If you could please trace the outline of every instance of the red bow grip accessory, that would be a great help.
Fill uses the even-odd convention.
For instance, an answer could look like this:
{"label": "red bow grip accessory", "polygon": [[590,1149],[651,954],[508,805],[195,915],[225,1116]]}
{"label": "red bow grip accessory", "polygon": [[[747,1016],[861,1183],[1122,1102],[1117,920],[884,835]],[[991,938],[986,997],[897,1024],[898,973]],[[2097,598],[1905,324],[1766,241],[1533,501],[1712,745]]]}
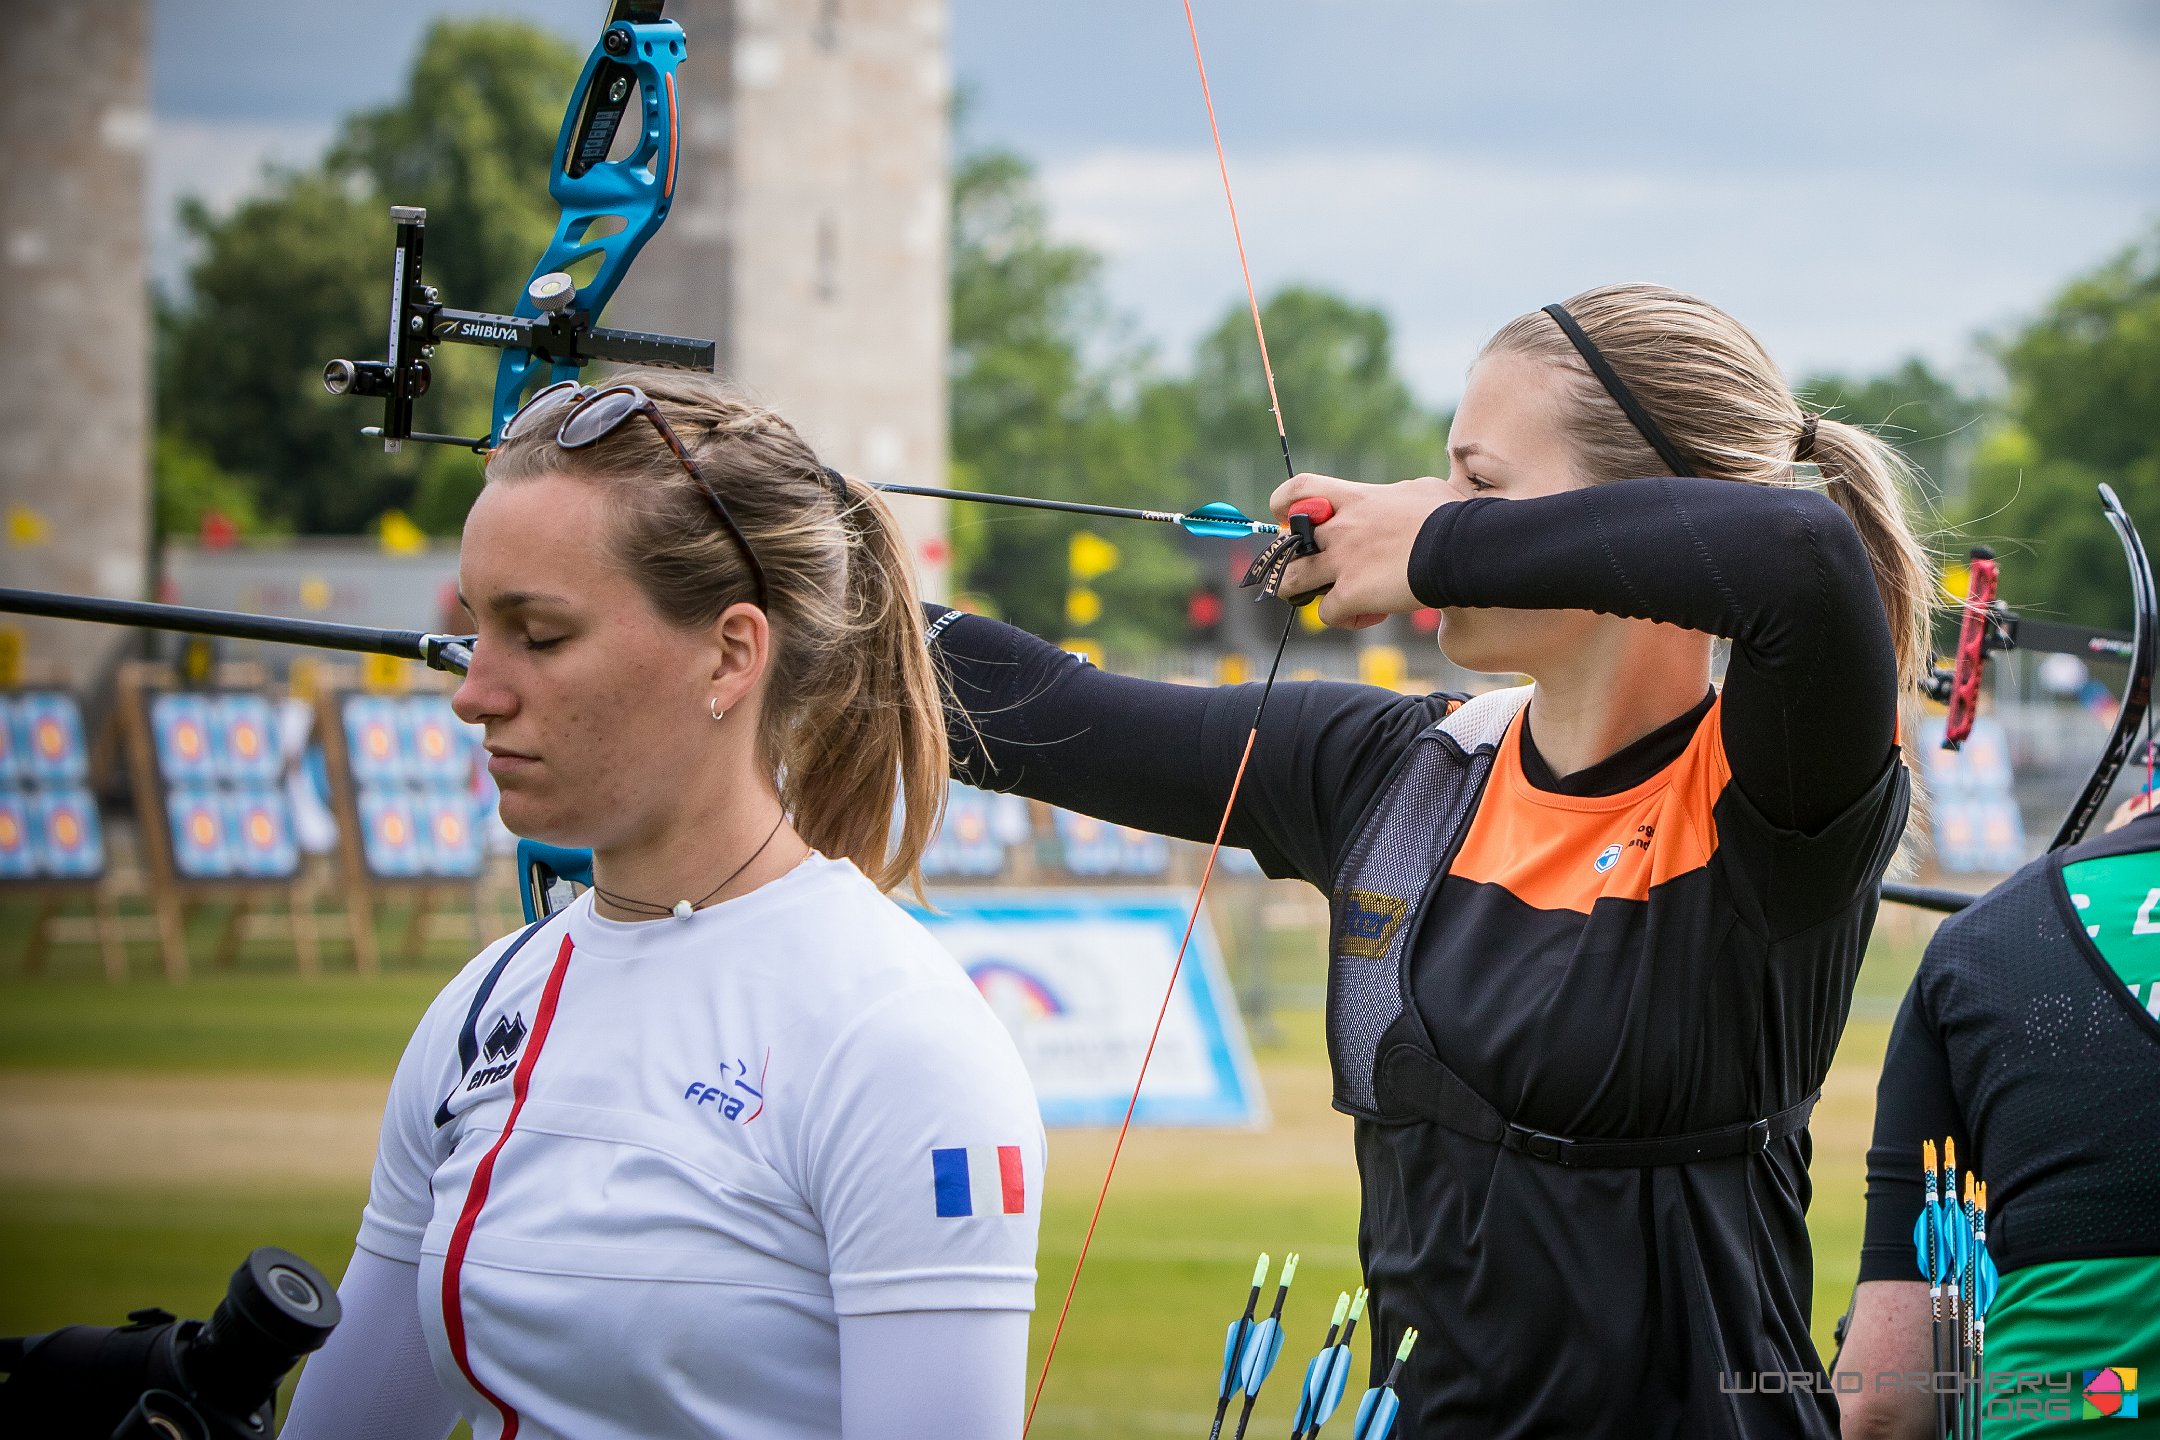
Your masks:
{"label": "red bow grip accessory", "polygon": [[1312,539],[1312,528],[1331,519],[1334,513],[1332,505],[1328,500],[1318,497],[1310,497],[1293,503],[1288,510],[1292,531],[1308,541]]}
{"label": "red bow grip accessory", "polygon": [[1999,572],[1991,549],[1977,546],[1971,551],[1967,593],[1964,599],[1957,652],[1942,748],[1956,751],[1969,736],[1973,727],[1986,658],[1986,639],[1992,607],[1996,598]]}
{"label": "red bow grip accessory", "polygon": [[[1296,546],[1285,560],[1318,553],[1319,547],[1315,534],[1315,527],[1331,519],[1334,513],[1332,503],[1321,497],[1310,497],[1293,503],[1288,510],[1288,533],[1296,539]],[[1301,607],[1316,600],[1333,587],[1324,587],[1293,597],[1284,597],[1293,607]]]}

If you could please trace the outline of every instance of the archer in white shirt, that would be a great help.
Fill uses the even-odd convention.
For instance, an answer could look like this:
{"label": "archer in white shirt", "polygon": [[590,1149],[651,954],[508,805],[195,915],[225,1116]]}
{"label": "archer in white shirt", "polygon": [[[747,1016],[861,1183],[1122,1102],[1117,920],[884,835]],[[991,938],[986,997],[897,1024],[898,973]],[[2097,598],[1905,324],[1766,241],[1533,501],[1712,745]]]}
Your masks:
{"label": "archer in white shirt", "polygon": [[443,991],[418,1026],[393,1081],[359,1243],[340,1290],[347,1318],[305,1370],[284,1434],[306,1440],[439,1440],[462,1414],[479,1437],[891,1439],[1019,1434],[1045,1144],[1032,1090],[1010,1039],[953,959],[881,891],[913,876],[946,780],[944,717],[897,528],[875,493],[825,470],[788,425],[705,376],[631,371],[623,387],[543,390],[507,427],[465,531],[459,582],[480,634],[457,710],[484,727],[505,821],[517,833],[594,850],[596,886],[566,911],[484,951]]}

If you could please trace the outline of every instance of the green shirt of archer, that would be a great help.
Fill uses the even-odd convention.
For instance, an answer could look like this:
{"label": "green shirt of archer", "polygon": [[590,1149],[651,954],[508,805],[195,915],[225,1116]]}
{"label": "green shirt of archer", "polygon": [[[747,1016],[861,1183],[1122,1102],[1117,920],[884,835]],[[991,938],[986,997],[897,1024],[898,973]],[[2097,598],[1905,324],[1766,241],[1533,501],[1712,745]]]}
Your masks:
{"label": "green shirt of archer", "polygon": [[[2046,1263],[2005,1274],[1988,1319],[1986,1362],[1998,1388],[1986,1399],[1985,1433],[1993,1440],[2029,1440],[2033,1437],[2083,1435],[2086,1419],[2121,1419],[2160,1432],[2160,1304],[2160,1257],[2143,1256]],[[2063,868],[2064,883],[2092,943],[2143,1009],[2160,1020],[2160,850],[2086,860]],[[2140,1387],[2154,1392],[2139,1403]]]}
{"label": "green shirt of archer", "polygon": [[2093,944],[2142,1007],[2160,1020],[2160,850],[2092,859],[2064,867],[2064,883]]}

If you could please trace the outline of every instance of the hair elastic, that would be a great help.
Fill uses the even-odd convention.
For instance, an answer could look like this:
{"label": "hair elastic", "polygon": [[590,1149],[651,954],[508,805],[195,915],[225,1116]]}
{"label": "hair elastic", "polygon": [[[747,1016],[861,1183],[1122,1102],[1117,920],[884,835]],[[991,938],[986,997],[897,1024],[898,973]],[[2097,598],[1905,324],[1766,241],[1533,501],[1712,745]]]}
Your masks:
{"label": "hair elastic", "polygon": [[1563,305],[1555,303],[1543,307],[1582,356],[1593,373],[1641,435],[1656,452],[1673,476],[1694,477],[1698,474],[1633,395],[1619,375]]}
{"label": "hair elastic", "polygon": [[1804,416],[1800,433],[1797,439],[1794,452],[1795,463],[1813,462],[1814,458],[1818,417],[1811,412]]}
{"label": "hair elastic", "polygon": [[847,510],[848,502],[846,481],[840,472],[830,467],[821,467],[832,491],[836,506],[843,511]]}

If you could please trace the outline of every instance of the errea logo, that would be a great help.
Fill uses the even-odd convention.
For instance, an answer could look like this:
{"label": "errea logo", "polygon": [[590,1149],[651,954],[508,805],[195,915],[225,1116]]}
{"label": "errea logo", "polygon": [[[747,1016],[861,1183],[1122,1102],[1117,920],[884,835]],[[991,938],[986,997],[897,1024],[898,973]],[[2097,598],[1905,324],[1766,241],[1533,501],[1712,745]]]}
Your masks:
{"label": "errea logo", "polygon": [[1616,843],[1608,846],[1598,854],[1593,863],[1595,870],[1601,874],[1608,872],[1617,864],[1623,852],[1623,847]]}
{"label": "errea logo", "polygon": [[464,1088],[470,1092],[509,1077],[514,1072],[517,1054],[528,1034],[528,1028],[520,1011],[512,1015],[501,1016],[483,1042],[483,1057],[489,1063],[472,1073]]}

